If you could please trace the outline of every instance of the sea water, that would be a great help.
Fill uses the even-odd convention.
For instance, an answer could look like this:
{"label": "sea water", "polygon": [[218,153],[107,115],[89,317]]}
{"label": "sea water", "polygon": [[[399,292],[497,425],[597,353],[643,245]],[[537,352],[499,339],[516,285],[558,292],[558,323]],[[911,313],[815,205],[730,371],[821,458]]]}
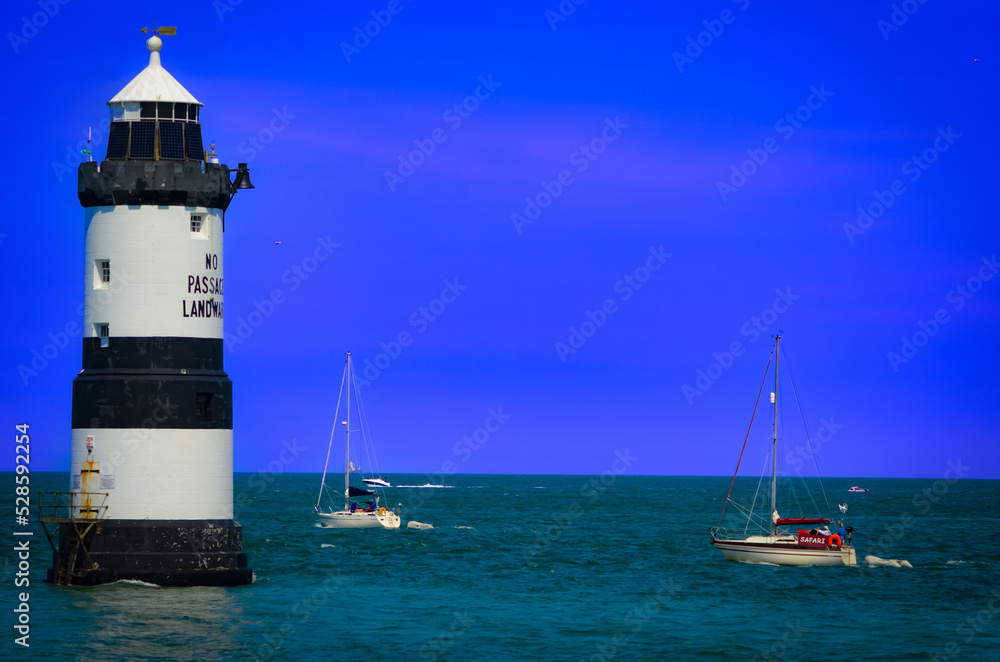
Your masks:
{"label": "sea water", "polygon": [[[784,567],[727,562],[709,543],[709,529],[718,522],[730,478],[710,477],[449,475],[441,486],[430,487],[426,476],[388,475],[387,505],[403,504],[403,528],[396,530],[339,530],[319,527],[313,511],[320,476],[310,474],[237,476],[235,488],[246,550],[256,578],[254,585],[236,588],[166,588],[125,582],[95,587],[55,587],[42,582],[51,557],[41,526],[33,523],[30,596],[30,650],[14,645],[14,592],[6,592],[3,659],[66,660],[990,660],[1000,660],[1000,480],[826,479],[830,504],[846,503],[845,523],[853,527],[858,567]],[[63,489],[64,475],[32,473],[32,491]],[[908,560],[913,568],[873,567],[862,561],[865,555]],[[10,550],[3,555],[5,586],[13,587],[17,561]],[[739,479],[733,496],[752,500],[756,482]],[[854,482],[870,487],[868,494],[847,493]],[[431,524],[433,529],[405,529],[408,520]]]}

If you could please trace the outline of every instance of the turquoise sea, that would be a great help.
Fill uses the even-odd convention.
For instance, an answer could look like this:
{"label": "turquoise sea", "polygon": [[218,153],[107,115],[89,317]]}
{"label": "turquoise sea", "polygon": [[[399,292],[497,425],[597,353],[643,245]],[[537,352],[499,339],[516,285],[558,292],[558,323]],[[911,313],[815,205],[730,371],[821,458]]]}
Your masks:
{"label": "turquoise sea", "polygon": [[[730,477],[452,475],[442,487],[394,487],[386,492],[391,504],[403,503],[403,518],[433,525],[431,530],[337,530],[317,528],[313,510],[320,476],[311,474],[240,476],[236,480],[236,494],[245,504],[238,514],[256,583],[242,588],[168,588],[122,583],[89,588],[47,586],[42,580],[51,558],[39,525],[32,543],[30,599],[30,649],[14,645],[13,591],[4,590],[7,637],[0,658],[32,660],[768,660],[1000,660],[1000,480],[825,479],[831,503],[846,503],[859,555],[858,567],[794,568],[727,562],[709,544],[708,529],[717,523]],[[65,488],[65,475],[32,473],[33,492]],[[912,568],[871,567],[860,560],[869,554],[910,561]],[[384,475],[395,485],[421,486],[429,482],[424,475]],[[13,588],[16,558],[10,550],[3,556],[5,586]],[[757,480],[738,480],[733,494],[752,497]],[[856,482],[872,489],[864,495],[845,491]]]}

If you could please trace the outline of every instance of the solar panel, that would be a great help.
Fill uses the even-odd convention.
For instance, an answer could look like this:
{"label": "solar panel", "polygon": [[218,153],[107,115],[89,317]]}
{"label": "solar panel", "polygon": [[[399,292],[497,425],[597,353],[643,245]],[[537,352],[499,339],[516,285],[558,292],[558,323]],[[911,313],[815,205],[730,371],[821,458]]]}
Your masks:
{"label": "solar panel", "polygon": [[132,122],[131,141],[129,153],[129,157],[135,159],[151,159],[155,158],[154,142],[155,136],[155,122],[149,121]]}
{"label": "solar panel", "polygon": [[196,160],[201,160],[203,157],[203,144],[200,124],[187,123],[183,125],[187,144],[187,154],[189,159]]}
{"label": "solar panel", "polygon": [[110,127],[106,159],[122,159],[125,157],[129,131],[129,123],[125,122],[112,122]]}
{"label": "solar panel", "polygon": [[169,121],[159,121],[160,139],[160,157],[164,159],[183,159],[184,155],[183,132],[182,123]]}

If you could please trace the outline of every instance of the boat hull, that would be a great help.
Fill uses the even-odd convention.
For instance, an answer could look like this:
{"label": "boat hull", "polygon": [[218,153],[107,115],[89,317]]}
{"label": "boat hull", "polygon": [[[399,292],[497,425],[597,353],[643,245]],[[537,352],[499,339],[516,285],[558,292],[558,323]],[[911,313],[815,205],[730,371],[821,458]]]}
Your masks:
{"label": "boat hull", "polygon": [[713,539],[710,543],[717,548],[727,560],[750,563],[768,563],[777,565],[800,566],[856,566],[856,553],[852,546],[832,547],[825,549],[800,546],[794,539],[770,539],[762,536],[757,539],[737,540]]}
{"label": "boat hull", "polygon": [[387,510],[383,515],[376,512],[364,512],[360,511],[352,512],[345,510],[344,511],[324,512],[317,513],[322,526],[330,528],[375,528],[398,529],[400,525],[400,517],[395,513]]}

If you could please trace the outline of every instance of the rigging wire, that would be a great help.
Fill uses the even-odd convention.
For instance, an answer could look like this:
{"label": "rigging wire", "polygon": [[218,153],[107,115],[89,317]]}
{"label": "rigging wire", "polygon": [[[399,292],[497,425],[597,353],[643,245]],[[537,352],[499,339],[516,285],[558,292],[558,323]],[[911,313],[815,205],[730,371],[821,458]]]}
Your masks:
{"label": "rigging wire", "polygon": [[322,498],[325,486],[325,478],[327,473],[330,456],[332,450],[334,435],[337,427],[339,416],[339,408],[343,391],[344,384],[346,380],[349,363],[349,357],[344,367],[344,377],[341,382],[340,391],[338,395],[333,426],[331,433],[323,474],[321,481],[321,485],[316,507],[318,508]]}
{"label": "rigging wire", "polygon": [[[782,349],[785,359],[785,365],[788,373],[789,381],[798,409],[806,435],[806,444],[814,463],[820,488],[826,508],[825,512],[829,512],[831,509],[822,479],[822,474],[819,465],[819,461],[817,455],[809,445],[812,438],[804,413],[804,409],[799,398],[797,389],[795,387],[792,373],[786,350]],[[820,509],[818,505],[807,490],[814,507],[820,512]],[[802,477],[804,484],[806,480]]]}
{"label": "rigging wire", "polygon": [[[381,473],[378,465],[373,442],[367,417],[360,396],[360,386],[357,379],[351,379],[355,394],[355,400],[363,441],[365,456],[368,462],[368,466],[374,469],[373,477],[381,477]],[[367,486],[378,491],[383,499],[385,498],[384,489],[380,486]]]}
{"label": "rigging wire", "polygon": [[[765,474],[766,473],[771,454],[768,450],[765,460],[754,497],[749,510],[749,515],[744,532],[744,536],[749,528],[750,523],[754,513],[755,506]],[[762,524],[760,528],[763,528]]]}
{"label": "rigging wire", "polygon": [[742,459],[752,426],[753,421],[758,407],[760,396],[767,378],[771,358],[769,358],[755,404],[751,418],[734,474],[731,483],[723,508],[719,521],[720,526],[724,516],[726,508],[729,502],[733,487]]}

